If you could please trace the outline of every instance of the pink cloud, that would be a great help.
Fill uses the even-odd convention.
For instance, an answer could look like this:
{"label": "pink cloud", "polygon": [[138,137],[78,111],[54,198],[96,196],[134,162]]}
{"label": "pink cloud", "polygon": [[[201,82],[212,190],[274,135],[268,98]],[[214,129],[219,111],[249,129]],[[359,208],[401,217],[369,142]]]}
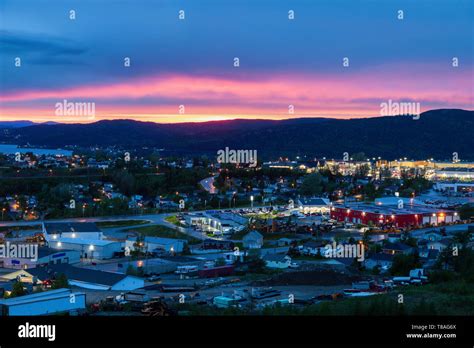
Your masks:
{"label": "pink cloud", "polygon": [[[452,68],[441,70],[430,67],[424,67],[423,74],[419,72],[420,67],[411,67],[403,70],[390,67],[383,69],[379,67],[373,71],[342,71],[334,75],[320,75],[282,74],[274,76],[265,75],[249,80],[203,76],[179,75],[165,75],[131,79],[120,83],[91,86],[80,86],[68,89],[24,91],[0,95],[0,117],[28,115],[46,117],[54,115],[53,108],[55,102],[70,99],[86,101],[96,101],[97,118],[114,118],[120,115],[141,119],[146,117],[168,119],[173,116],[178,122],[186,117],[175,117],[179,103],[185,105],[187,115],[204,115],[209,118],[226,115],[243,117],[272,116],[276,118],[288,118],[288,104],[294,105],[296,110],[294,117],[303,116],[355,117],[368,116],[378,116],[380,108],[380,101],[393,100],[408,100],[420,102],[422,110],[438,107],[472,108],[472,87],[465,71],[458,71]],[[140,98],[157,98],[156,105],[140,104]],[[33,104],[38,101],[38,107],[17,107],[18,101]],[[51,101],[51,107],[44,107],[45,101]],[[120,99],[120,105],[114,102]]]}

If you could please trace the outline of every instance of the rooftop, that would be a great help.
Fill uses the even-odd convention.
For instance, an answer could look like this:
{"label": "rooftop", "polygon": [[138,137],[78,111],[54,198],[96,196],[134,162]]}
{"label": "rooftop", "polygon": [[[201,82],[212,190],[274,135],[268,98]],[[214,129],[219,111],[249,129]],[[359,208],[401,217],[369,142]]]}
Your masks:
{"label": "rooftop", "polygon": [[89,222],[68,222],[66,223],[44,223],[44,228],[47,234],[71,233],[72,232],[78,233],[91,232],[101,232],[101,230],[97,227],[95,223]]}
{"label": "rooftop", "polygon": [[91,283],[111,286],[117,283],[127,277],[127,275],[123,274],[108,272],[75,267],[67,264],[59,264],[55,265],[49,265],[45,267],[39,267],[25,271],[41,280],[50,279],[56,277],[54,275],[65,274],[69,280],[73,280]]}

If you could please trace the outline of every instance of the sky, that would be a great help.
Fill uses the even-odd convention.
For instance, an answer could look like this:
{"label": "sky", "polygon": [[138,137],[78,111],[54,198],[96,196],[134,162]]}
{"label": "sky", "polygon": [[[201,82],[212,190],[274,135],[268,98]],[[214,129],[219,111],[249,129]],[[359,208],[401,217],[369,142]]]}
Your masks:
{"label": "sky", "polygon": [[[296,117],[320,117],[353,118],[381,116],[381,104],[389,101],[419,103],[421,111],[443,108],[473,109],[474,63],[474,1],[467,0],[180,0],[0,0],[0,121],[17,120],[68,122],[92,122],[103,119],[130,119],[159,122],[195,122],[236,118],[285,119]],[[69,114],[58,110],[58,104],[75,105],[93,105],[93,114],[83,115],[78,108]],[[289,11],[294,11],[294,19],[289,19]],[[234,66],[235,58],[239,58],[239,67]],[[130,57],[130,67],[123,64]],[[184,19],[179,18],[180,11],[184,11]],[[458,65],[453,67],[453,58],[457,59]],[[71,10],[75,11],[75,18],[71,19]],[[345,57],[349,64],[344,66]]]}

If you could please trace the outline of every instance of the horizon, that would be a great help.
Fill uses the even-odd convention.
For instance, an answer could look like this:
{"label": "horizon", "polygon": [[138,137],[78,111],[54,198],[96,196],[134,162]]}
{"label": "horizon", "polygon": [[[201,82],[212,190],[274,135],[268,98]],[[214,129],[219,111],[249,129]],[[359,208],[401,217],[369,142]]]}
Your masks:
{"label": "horizon", "polygon": [[[397,114],[399,115],[387,116],[361,117],[348,118],[322,117],[324,116],[312,117],[311,116],[305,117],[297,117],[291,118],[291,117],[275,119],[269,118],[231,118],[219,120],[186,121],[180,122],[161,122],[145,120],[138,120],[131,118],[117,118],[107,119],[107,118],[96,120],[90,120],[90,122],[60,122],[52,120],[48,120],[43,122],[35,122],[27,119],[11,120],[6,120],[4,121],[0,119],[0,123],[32,122],[36,125],[41,125],[48,124],[53,125],[57,124],[61,125],[86,124],[92,124],[104,121],[128,121],[159,124],[182,124],[205,123],[221,122],[242,121],[280,121],[311,120],[321,119],[328,120],[359,120],[371,118],[373,119],[389,117],[405,117],[408,115]],[[431,112],[450,110],[460,111],[473,112],[474,110],[460,109],[446,109],[437,109],[427,110],[421,113],[420,115]]]}
{"label": "horizon", "polygon": [[[187,0],[177,4],[166,1],[148,2],[126,0],[113,7],[88,0],[79,3],[54,0],[44,3],[5,0],[2,4],[3,19],[0,25],[1,62],[0,99],[0,121],[28,120],[33,122],[84,123],[125,118],[143,122],[176,123],[219,121],[238,119],[256,119],[279,120],[295,118],[318,118],[355,119],[381,116],[381,104],[390,101],[401,103],[416,103],[421,112],[436,109],[473,109],[472,77],[474,72],[470,15],[473,5],[469,0],[459,0],[456,7],[442,2],[435,8],[427,1],[412,2],[408,0],[380,4],[365,0],[357,4],[344,1],[278,1],[267,7],[263,2],[234,1],[224,4],[214,0],[205,0],[197,4]],[[66,102],[94,104],[94,116],[57,114],[55,104]],[[127,21],[127,30],[123,30],[123,21]]]}

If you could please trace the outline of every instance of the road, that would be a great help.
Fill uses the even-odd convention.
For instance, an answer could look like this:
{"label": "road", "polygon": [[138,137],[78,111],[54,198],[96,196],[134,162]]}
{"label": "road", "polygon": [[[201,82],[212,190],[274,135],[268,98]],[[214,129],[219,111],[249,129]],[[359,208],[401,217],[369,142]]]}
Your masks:
{"label": "road", "polygon": [[[4,221],[0,222],[0,227],[7,226],[18,226],[39,225],[45,222],[55,222],[59,223],[72,222],[102,222],[128,220],[147,220],[148,224],[139,225],[135,226],[136,228],[148,226],[157,225],[166,226],[180,231],[198,239],[203,240],[209,238],[205,233],[197,231],[192,228],[187,228],[176,225],[165,220],[169,216],[178,214],[175,212],[171,213],[152,214],[140,215],[132,215],[112,216],[92,217],[70,218],[27,221]],[[124,233],[126,229],[133,228],[134,226],[125,226],[126,227],[110,228],[101,228],[108,234],[109,232],[111,236],[119,232]],[[242,208],[222,208],[221,211],[227,210],[234,211],[238,211]],[[260,206],[255,208],[269,208],[273,206]],[[201,211],[194,211],[191,213],[201,213],[208,210],[203,210]],[[215,211],[220,209],[212,209]]]}

